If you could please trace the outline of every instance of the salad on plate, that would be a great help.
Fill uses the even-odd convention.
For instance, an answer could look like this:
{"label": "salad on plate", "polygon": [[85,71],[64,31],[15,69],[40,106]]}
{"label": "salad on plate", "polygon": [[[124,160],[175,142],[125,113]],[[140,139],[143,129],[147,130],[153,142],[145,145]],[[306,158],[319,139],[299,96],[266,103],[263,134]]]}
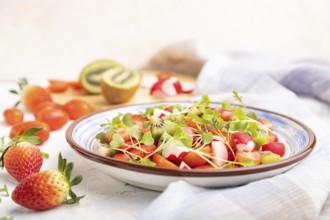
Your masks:
{"label": "salad on plate", "polygon": [[99,149],[100,154],[118,160],[144,165],[164,168],[196,170],[223,169],[234,169],[240,167],[248,167],[277,162],[285,156],[286,148],[272,128],[272,124],[268,119],[257,118],[256,114],[246,107],[238,93],[233,91],[234,96],[242,104],[238,105],[231,104],[227,101],[223,101],[220,108],[213,108],[209,98],[206,94],[198,101],[186,106],[174,103],[148,108],[143,112],[135,113],[120,113],[110,120],[108,119],[102,124],[103,130],[95,136],[102,145]]}

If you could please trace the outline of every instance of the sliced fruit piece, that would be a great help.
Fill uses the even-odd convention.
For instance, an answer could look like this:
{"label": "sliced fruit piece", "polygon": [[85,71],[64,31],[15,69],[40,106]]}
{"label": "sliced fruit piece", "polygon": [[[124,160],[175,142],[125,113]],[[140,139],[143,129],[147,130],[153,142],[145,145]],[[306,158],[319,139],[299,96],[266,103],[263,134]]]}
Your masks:
{"label": "sliced fruit piece", "polygon": [[281,156],[282,157],[284,156],[286,149],[285,150],[285,145],[283,143],[277,142],[273,142],[275,143],[269,143],[262,146],[262,151],[270,151]]}
{"label": "sliced fruit piece", "polygon": [[261,163],[263,164],[267,164],[276,162],[281,160],[281,156],[270,151],[263,151],[262,153],[261,151],[262,157]]}
{"label": "sliced fruit piece", "polygon": [[212,158],[212,162],[218,166],[219,167],[223,166],[227,162],[228,158],[228,153],[227,149],[225,145],[222,141],[212,141],[211,144],[211,146],[214,158]]}
{"label": "sliced fruit piece", "polygon": [[129,70],[121,67],[115,67],[117,68],[112,68],[104,72],[101,77],[101,90],[103,95],[109,103],[117,104],[126,102],[130,100],[135,93],[139,86],[141,82],[142,77],[142,73],[138,71]]}
{"label": "sliced fruit piece", "polygon": [[157,167],[170,168],[175,169],[179,169],[179,167],[162,156],[156,153],[156,154],[153,155],[151,160],[157,164]]}
{"label": "sliced fruit piece", "polygon": [[232,134],[232,138],[234,139],[235,144],[238,151],[252,151],[256,150],[256,144],[252,138],[248,133],[244,132],[234,132],[236,133]]}
{"label": "sliced fruit piece", "polygon": [[122,66],[122,65],[112,60],[96,60],[83,68],[80,74],[80,83],[83,88],[88,92],[92,94],[99,94],[101,93],[101,89],[100,84],[101,76],[105,71],[115,67]]}

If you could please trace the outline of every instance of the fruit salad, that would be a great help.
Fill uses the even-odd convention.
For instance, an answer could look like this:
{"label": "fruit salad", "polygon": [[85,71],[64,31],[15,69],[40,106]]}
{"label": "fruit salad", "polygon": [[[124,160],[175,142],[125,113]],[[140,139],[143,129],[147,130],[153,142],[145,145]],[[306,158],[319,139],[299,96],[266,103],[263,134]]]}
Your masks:
{"label": "fruit salad", "polygon": [[257,118],[256,114],[245,106],[240,96],[234,90],[233,95],[242,105],[234,105],[224,100],[219,108],[212,107],[209,97],[205,95],[198,101],[186,106],[178,104],[169,104],[148,108],[143,112],[136,114],[128,113],[124,114],[120,113],[115,117],[101,125],[104,129],[95,136],[102,145],[99,149],[100,154],[118,160],[149,166],[177,169],[231,169],[241,167],[247,167],[276,162],[282,159],[285,154],[285,144],[279,141],[278,135],[274,132],[270,120]]}

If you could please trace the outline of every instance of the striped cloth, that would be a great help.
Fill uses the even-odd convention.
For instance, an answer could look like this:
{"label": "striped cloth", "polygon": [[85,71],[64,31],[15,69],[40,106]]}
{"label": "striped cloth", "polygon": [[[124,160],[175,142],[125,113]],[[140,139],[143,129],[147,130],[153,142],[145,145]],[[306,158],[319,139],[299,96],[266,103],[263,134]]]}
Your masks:
{"label": "striped cloth", "polygon": [[315,150],[298,165],[283,174],[250,183],[242,186],[216,189],[209,189],[193,186],[183,181],[173,182],[167,188],[156,200],[149,205],[139,217],[139,219],[252,219],[330,219],[330,199],[329,195],[330,189],[330,125],[321,120],[308,108],[297,94],[312,96],[322,101],[330,103],[330,95],[324,96],[329,90],[330,69],[326,73],[327,63],[311,61],[292,62],[270,59],[266,57],[253,57],[243,54],[235,54],[230,56],[218,56],[209,60],[201,71],[197,81],[196,95],[209,94],[212,101],[233,100],[231,91],[236,90],[242,96],[245,104],[270,110],[285,114],[301,121],[313,129],[317,138],[317,144]]}

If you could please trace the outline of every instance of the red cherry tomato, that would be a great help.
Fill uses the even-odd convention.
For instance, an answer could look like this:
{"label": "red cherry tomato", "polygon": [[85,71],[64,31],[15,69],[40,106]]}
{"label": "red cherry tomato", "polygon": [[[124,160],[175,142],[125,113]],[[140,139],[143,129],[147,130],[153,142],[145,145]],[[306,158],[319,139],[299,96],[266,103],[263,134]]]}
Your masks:
{"label": "red cherry tomato", "polygon": [[222,109],[219,110],[221,118],[225,121],[230,121],[234,115],[234,114],[233,110],[227,110],[222,108]]}
{"label": "red cherry tomato", "polygon": [[285,145],[283,143],[277,142],[273,142],[275,143],[269,143],[262,146],[262,151],[270,151],[281,156],[282,158],[285,153]]}
{"label": "red cherry tomato", "polygon": [[55,102],[50,101],[46,101],[46,102],[39,103],[34,109],[33,113],[36,118],[37,113],[42,110],[47,109],[56,109],[58,108],[57,104],[53,103]]}
{"label": "red cherry tomato", "polygon": [[53,93],[58,93],[65,92],[69,87],[69,86],[65,81],[57,80],[49,80],[49,84],[50,83],[48,87],[48,90]]}
{"label": "red cherry tomato", "polygon": [[78,99],[74,99],[64,104],[62,109],[69,115],[70,119],[74,120],[81,117],[91,113],[93,112],[93,108],[91,107],[89,103],[83,100]]}
{"label": "red cherry tomato", "polygon": [[62,128],[69,120],[69,118],[68,114],[60,109],[46,109],[39,111],[36,116],[36,119],[39,121],[45,122],[49,127],[51,131],[57,130]]}
{"label": "red cherry tomato", "polygon": [[4,119],[6,123],[10,125],[14,125],[15,124],[23,121],[24,117],[24,115],[22,111],[16,108],[8,108],[10,109],[6,109],[3,113]]}
{"label": "red cherry tomato", "polygon": [[41,128],[43,129],[38,132],[33,135],[41,138],[41,142],[40,145],[47,141],[50,135],[50,130],[49,126],[45,123],[38,121],[27,121],[25,122],[21,122],[16,124],[11,128],[9,136],[10,138],[14,138],[16,136],[21,135],[27,130],[31,128]]}

